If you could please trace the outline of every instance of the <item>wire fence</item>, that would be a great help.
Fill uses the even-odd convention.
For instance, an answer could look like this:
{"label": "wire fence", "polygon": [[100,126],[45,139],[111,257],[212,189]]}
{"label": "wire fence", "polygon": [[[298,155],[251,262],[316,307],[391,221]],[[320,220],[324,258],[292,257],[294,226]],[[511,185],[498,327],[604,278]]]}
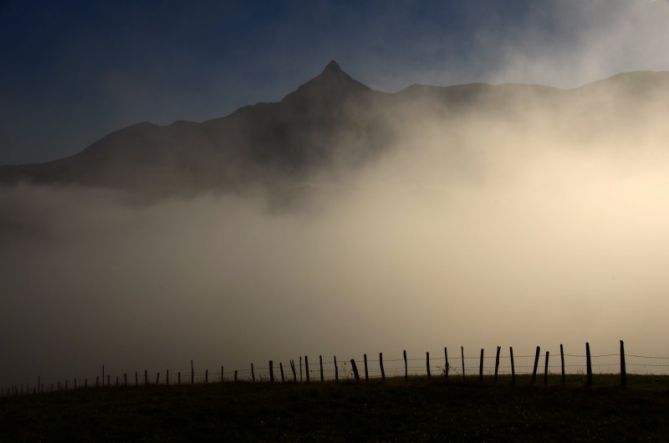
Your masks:
{"label": "wire fence", "polygon": [[586,344],[586,353],[565,353],[561,345],[559,352],[547,351],[537,347],[534,354],[513,354],[513,348],[495,348],[492,353],[483,348],[474,355],[465,352],[464,348],[451,349],[455,354],[448,354],[448,347],[438,354],[423,353],[409,354],[405,351],[389,358],[380,353],[372,355],[363,354],[354,358],[342,359],[335,356],[301,356],[283,361],[269,361],[259,365],[252,363],[240,368],[221,367],[209,369],[197,368],[192,360],[191,365],[162,371],[150,371],[146,370],[118,373],[109,373],[103,364],[99,374],[90,377],[50,380],[38,376],[35,383],[6,386],[0,386],[0,396],[35,394],[76,389],[162,385],[177,385],[240,382],[271,383],[340,382],[382,380],[386,378],[418,377],[466,379],[464,377],[494,378],[532,375],[532,384],[541,376],[547,383],[549,375],[561,375],[563,384],[566,375],[584,375],[586,385],[592,384],[592,374],[618,374],[622,385],[626,384],[626,375],[669,375],[669,356],[625,353],[622,340],[619,351],[596,354],[591,354],[589,344]]}

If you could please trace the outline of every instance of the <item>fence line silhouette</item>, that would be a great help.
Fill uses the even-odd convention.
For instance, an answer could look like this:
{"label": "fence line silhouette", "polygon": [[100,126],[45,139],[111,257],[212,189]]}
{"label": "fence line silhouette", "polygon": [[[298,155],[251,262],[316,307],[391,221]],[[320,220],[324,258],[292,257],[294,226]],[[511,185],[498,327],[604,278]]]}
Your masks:
{"label": "fence line silhouette", "polygon": [[560,382],[564,387],[567,375],[583,375],[585,386],[593,386],[593,374],[618,374],[621,387],[627,386],[627,374],[643,374],[654,375],[663,368],[669,368],[669,356],[626,354],[623,343],[621,339],[619,352],[613,353],[591,354],[589,342],[585,344],[585,354],[565,353],[561,344],[559,354],[551,354],[550,350],[541,353],[541,347],[537,346],[534,354],[514,354],[512,346],[505,350],[497,345],[494,355],[486,354],[483,348],[475,356],[465,354],[465,349],[460,346],[460,353],[452,353],[450,358],[446,346],[440,356],[426,352],[420,357],[413,357],[404,350],[399,358],[389,358],[380,353],[377,358],[364,354],[357,358],[343,359],[332,356],[318,355],[310,367],[308,355],[285,361],[269,361],[261,367],[252,362],[245,368],[227,368],[223,365],[210,371],[209,368],[197,368],[193,359],[188,367],[152,372],[145,370],[110,374],[106,365],[101,365],[101,373],[92,377],[63,379],[45,382],[41,375],[36,378],[36,383],[0,387],[1,397],[80,389],[160,385],[164,386],[217,383],[318,383],[357,382],[375,380],[383,381],[387,378],[425,377],[429,379],[443,379],[463,382],[470,377],[482,380],[491,377],[496,384],[501,376],[510,378],[512,384],[516,384],[516,376],[530,375],[530,385],[549,384],[549,375],[560,375]]}

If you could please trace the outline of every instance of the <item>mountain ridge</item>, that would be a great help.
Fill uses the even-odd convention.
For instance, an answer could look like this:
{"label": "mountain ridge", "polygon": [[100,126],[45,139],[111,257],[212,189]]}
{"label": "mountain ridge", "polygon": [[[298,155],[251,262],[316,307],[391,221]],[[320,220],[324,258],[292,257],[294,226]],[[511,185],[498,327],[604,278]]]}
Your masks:
{"label": "mountain ridge", "polygon": [[612,92],[645,101],[653,95],[669,94],[669,72],[638,71],[620,74],[573,89],[561,89],[548,86],[505,83],[497,85],[478,83],[448,86],[412,85],[392,94],[374,90],[352,78],[333,60],[316,76],[287,94],[278,102],[262,102],[242,107],[224,116],[200,122],[180,120],[164,125],[142,122],[112,131],[74,155],[43,163],[0,166],[0,184],[9,185],[25,182],[39,184],[80,185],[166,193],[210,189],[239,190],[250,184],[273,188],[289,187],[306,180],[313,174],[336,165],[347,168],[355,168],[382,154],[397,137],[397,123],[409,118],[415,110],[448,118],[464,113],[513,115],[534,104],[548,104],[564,113],[585,114],[605,105],[617,112],[616,106],[608,103],[607,93]]}

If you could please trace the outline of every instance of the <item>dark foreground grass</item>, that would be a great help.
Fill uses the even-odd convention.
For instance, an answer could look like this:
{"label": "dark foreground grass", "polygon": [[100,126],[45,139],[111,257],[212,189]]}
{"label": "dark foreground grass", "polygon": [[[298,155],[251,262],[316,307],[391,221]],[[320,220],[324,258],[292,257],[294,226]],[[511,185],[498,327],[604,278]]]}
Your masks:
{"label": "dark foreground grass", "polygon": [[[384,382],[294,385],[237,383],[170,387],[102,388],[0,399],[0,442],[27,441],[380,441],[651,441],[669,441],[669,377],[631,377],[629,389],[623,390],[615,386],[616,377],[595,377],[595,388],[581,388],[580,378],[571,378],[569,386],[530,387],[526,378],[519,379],[516,387],[509,386],[509,380],[504,378],[496,385],[489,380],[480,383],[474,379],[467,382],[417,379],[406,382],[398,378]],[[559,379],[551,378],[551,384],[559,384]]]}

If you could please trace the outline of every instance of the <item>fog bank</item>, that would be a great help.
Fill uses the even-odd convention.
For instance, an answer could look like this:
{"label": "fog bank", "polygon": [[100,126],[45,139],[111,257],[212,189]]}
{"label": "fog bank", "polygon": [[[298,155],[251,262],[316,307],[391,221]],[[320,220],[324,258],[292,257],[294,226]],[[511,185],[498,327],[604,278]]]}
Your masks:
{"label": "fog bank", "polygon": [[46,383],[67,377],[94,378],[103,363],[113,376],[136,371],[188,370],[188,361],[194,358],[198,369],[247,371],[250,361],[263,368],[269,359],[286,362],[301,355],[349,358],[383,351],[388,359],[401,357],[402,348],[417,358],[427,351],[440,356],[444,346],[464,346],[473,357],[481,347],[514,346],[519,354],[530,353],[537,343],[555,352],[560,342],[577,354],[588,339],[596,350],[614,352],[620,337],[634,353],[669,354],[665,325],[669,231],[669,161],[664,128],[655,104],[625,115],[627,120],[600,115],[580,123],[580,134],[549,110],[534,108],[528,97],[526,111],[513,116],[474,112],[457,117],[419,111],[397,122],[397,141],[383,157],[357,171],[331,170],[312,177],[299,207],[274,210],[262,194],[203,194],[193,198],[169,198],[144,204],[123,193],[106,190],[23,186],[0,189],[0,291],[4,303],[0,313],[1,383],[33,383],[39,374]]}

